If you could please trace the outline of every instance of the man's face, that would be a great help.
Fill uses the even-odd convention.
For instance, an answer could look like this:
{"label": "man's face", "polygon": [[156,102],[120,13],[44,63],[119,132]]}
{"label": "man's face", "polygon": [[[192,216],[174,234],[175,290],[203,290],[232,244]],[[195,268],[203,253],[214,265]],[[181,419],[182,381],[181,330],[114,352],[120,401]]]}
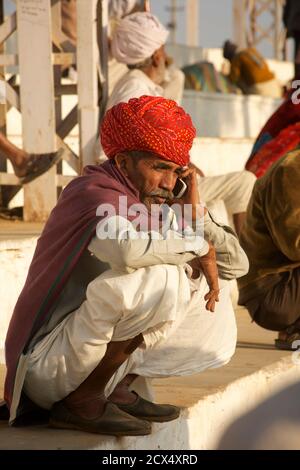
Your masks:
{"label": "man's face", "polygon": [[123,171],[140,193],[140,199],[146,206],[149,211],[152,204],[160,204],[167,203],[175,197],[172,192],[176,183],[177,179],[184,171],[182,167],[172,162],[161,159],[158,155],[144,152],[140,152],[140,158],[136,155],[128,155],[124,164],[123,169],[121,166],[121,171]]}

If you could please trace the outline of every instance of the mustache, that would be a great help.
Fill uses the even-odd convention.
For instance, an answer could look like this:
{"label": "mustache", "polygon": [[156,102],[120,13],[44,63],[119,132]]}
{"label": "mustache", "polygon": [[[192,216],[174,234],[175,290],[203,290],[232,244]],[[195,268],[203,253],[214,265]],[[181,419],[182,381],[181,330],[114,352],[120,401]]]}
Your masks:
{"label": "mustache", "polygon": [[157,191],[153,191],[151,192],[146,196],[155,197],[155,196],[163,198],[167,200],[171,200],[174,199],[174,193],[171,191],[164,190],[161,190]]}

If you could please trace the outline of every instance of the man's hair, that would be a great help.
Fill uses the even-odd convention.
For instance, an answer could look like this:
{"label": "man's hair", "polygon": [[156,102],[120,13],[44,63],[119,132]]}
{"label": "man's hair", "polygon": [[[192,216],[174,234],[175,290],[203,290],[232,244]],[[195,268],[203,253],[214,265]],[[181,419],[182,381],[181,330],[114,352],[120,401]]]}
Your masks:
{"label": "man's hair", "polygon": [[134,64],[127,64],[127,67],[131,70],[138,69],[142,69],[148,67],[152,65],[152,56],[146,59],[141,62]]}
{"label": "man's hair", "polygon": [[223,55],[225,59],[231,60],[237,52],[238,46],[229,40],[226,40],[223,45]]}

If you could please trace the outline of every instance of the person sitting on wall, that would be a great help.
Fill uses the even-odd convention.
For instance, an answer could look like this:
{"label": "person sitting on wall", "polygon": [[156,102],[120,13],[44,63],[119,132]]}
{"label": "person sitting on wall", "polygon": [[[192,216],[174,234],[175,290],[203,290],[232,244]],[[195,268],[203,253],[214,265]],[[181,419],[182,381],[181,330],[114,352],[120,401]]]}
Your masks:
{"label": "person sitting on wall", "polygon": [[228,77],[231,82],[239,87],[244,94],[254,94],[264,96],[269,96],[275,98],[280,98],[282,95],[282,91],[278,81],[270,70],[266,62],[259,52],[254,47],[250,47],[243,49],[239,49],[237,45],[227,39],[223,46],[223,55],[225,59],[229,60],[230,64],[230,72]]}

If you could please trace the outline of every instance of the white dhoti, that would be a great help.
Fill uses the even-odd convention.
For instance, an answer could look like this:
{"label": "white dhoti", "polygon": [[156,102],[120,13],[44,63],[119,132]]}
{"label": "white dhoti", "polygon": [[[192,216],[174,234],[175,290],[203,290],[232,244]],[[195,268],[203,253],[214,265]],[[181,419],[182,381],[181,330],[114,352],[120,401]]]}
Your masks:
{"label": "white dhoti", "polygon": [[128,373],[134,373],[144,377],[163,377],[194,374],[208,368],[221,366],[229,361],[235,350],[236,338],[236,327],[234,314],[230,299],[228,281],[220,281],[220,302],[216,304],[216,312],[212,313],[205,310],[204,296],[208,289],[205,278],[201,277],[195,281],[189,279],[184,266],[159,265],[139,269],[131,273],[122,273],[111,270],[107,271],[90,283],[87,290],[87,298],[80,308],[68,316],[49,334],[38,343],[30,356],[24,387],[26,394],[37,404],[49,410],[53,403],[62,399],[79,386],[97,366],[105,354],[107,345],[111,341],[123,341],[143,333],[144,342],[117,371],[106,388],[106,395],[110,394],[118,382]]}
{"label": "white dhoti", "polygon": [[282,98],[282,88],[279,82],[276,78],[263,82],[259,83],[255,83],[254,85],[248,87],[246,91],[246,94],[254,94],[262,96],[266,96],[279,99]]}
{"label": "white dhoti", "polygon": [[238,172],[234,172],[223,175],[217,176],[198,177],[198,188],[201,200],[207,203],[208,208],[211,202],[215,202],[218,200],[223,200],[228,213],[231,215],[247,211],[246,210],[256,181],[256,176],[252,173],[248,171],[242,171]]}

